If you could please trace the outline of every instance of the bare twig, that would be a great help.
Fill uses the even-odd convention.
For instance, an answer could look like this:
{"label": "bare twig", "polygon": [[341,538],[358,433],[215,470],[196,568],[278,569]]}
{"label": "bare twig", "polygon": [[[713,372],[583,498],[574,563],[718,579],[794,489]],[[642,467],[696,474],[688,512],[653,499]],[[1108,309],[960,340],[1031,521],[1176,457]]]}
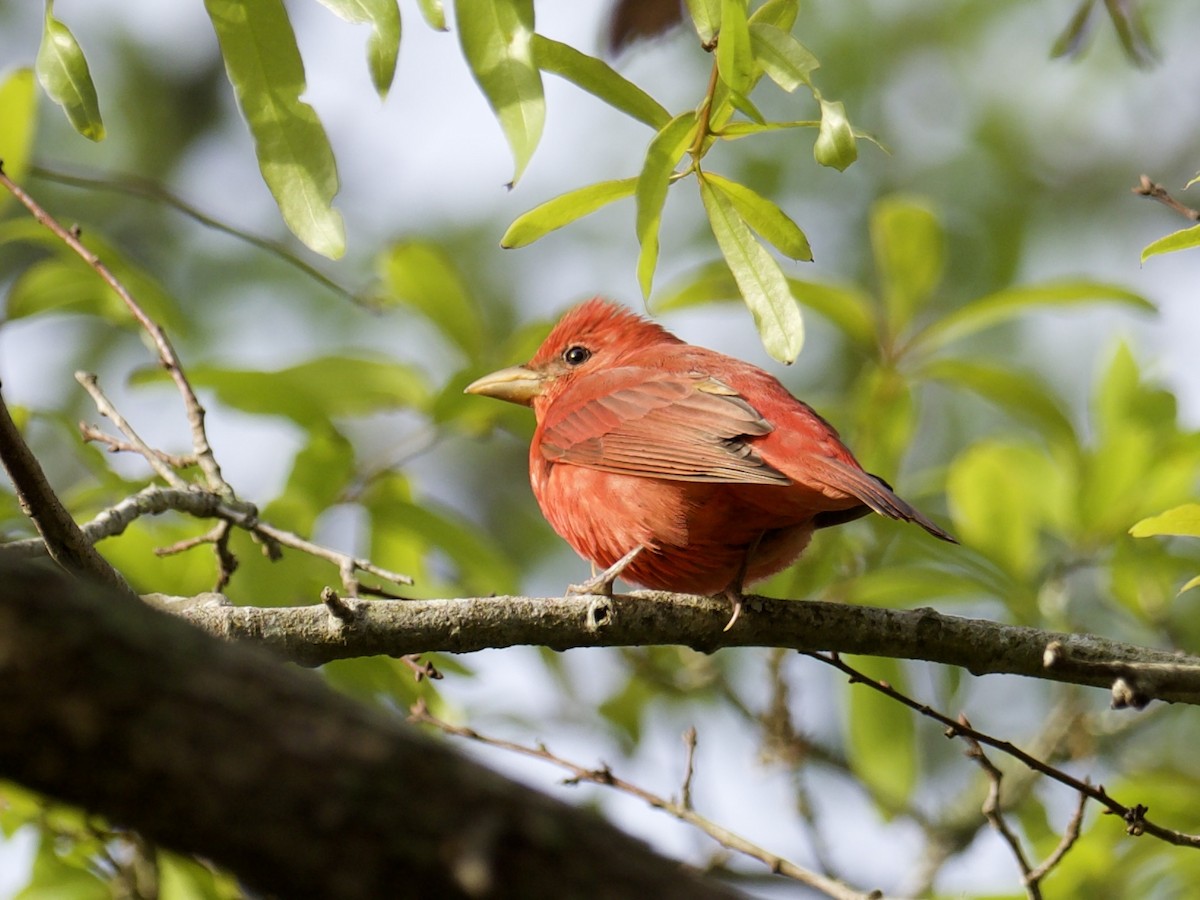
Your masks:
{"label": "bare twig", "polygon": [[410,711],[409,721],[429,725],[449,734],[546,762],[570,773],[567,784],[590,783],[607,786],[641,800],[651,807],[661,810],[697,828],[728,849],[758,860],[768,866],[773,873],[784,875],[838,900],[879,900],[883,895],[877,891],[864,893],[849,887],[843,883],[808,870],[751,843],[744,838],[701,816],[680,802],[671,801],[617,777],[606,764],[596,769],[589,769],[558,756],[541,745],[532,747],[484,735],[473,729],[452,725],[432,715],[423,701],[419,699]]}
{"label": "bare twig", "polygon": [[1080,792],[1076,809],[1068,823],[1059,844],[1043,863],[1027,874],[1027,881],[1039,882],[1057,865],[1078,839],[1081,833],[1084,814],[1089,797]]}
{"label": "bare twig", "polygon": [[74,376],[77,382],[89,393],[101,415],[109,419],[126,438],[136,452],[140,454],[166,483],[177,489],[186,489],[188,484],[166,461],[143,441],[127,420],[119,413],[98,385],[97,375],[77,370]]}
{"label": "bare twig", "polygon": [[[104,445],[110,453],[131,452],[140,453],[139,449],[130,442],[109,434],[85,422],[81,421],[78,425],[82,437],[85,443],[96,443]],[[195,456],[188,454],[173,454],[160,450],[151,448],[153,453],[165,463],[175,469],[183,469],[197,465]]]}
{"label": "bare twig", "polygon": [[1200,849],[1200,835],[1188,834],[1159,826],[1146,818],[1147,807],[1141,804],[1128,807],[1111,798],[1102,786],[1078,779],[1022,750],[1011,743],[979,731],[907,696],[886,683],[872,679],[846,663],[836,654],[807,653],[812,657],[838,669],[850,677],[851,683],[861,683],[916,711],[945,725],[947,737],[968,737],[999,750],[1017,760],[1026,766],[1095,800],[1107,809],[1110,814],[1120,816],[1126,824],[1126,832],[1133,836],[1150,834],[1170,844]]}
{"label": "bare twig", "polygon": [[9,191],[28,210],[35,220],[47,228],[96,272],[99,277],[115,292],[150,338],[157,351],[160,363],[168,372],[182,397],[191,431],[193,447],[198,465],[204,473],[209,489],[226,496],[232,496],[232,490],[223,477],[208,440],[204,424],[205,412],[187,378],[176,353],[164,330],[143,310],[130,293],[98,256],[83,244],[76,230],[65,228],[30,195],[0,170],[0,185]]}
{"label": "bare twig", "polygon": [[1174,198],[1162,185],[1152,181],[1149,177],[1143,174],[1140,178],[1139,184],[1131,189],[1134,194],[1151,198],[1159,202],[1193,222],[1200,221],[1200,210],[1187,206]]}
{"label": "bare twig", "polygon": [[354,572],[361,571],[383,578],[396,584],[412,585],[414,580],[409,576],[394,572],[379,566],[368,560],[315,544],[290,532],[279,529],[266,523],[260,523],[252,529],[255,534],[272,542],[324,559],[338,567],[342,578],[343,585],[350,596],[356,596],[360,587],[354,576]]}
{"label": "bare twig", "polygon": [[684,733],[682,737],[686,750],[684,777],[681,788],[680,803],[684,809],[693,809],[691,788],[694,771],[694,762],[697,743],[697,732],[695,726],[690,726]]}

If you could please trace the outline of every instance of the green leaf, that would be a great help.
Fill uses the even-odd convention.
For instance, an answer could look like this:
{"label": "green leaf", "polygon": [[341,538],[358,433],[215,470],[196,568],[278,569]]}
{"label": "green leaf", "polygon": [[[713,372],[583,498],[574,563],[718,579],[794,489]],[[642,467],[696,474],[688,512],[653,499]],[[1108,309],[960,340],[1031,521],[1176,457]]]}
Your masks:
{"label": "green leaf", "polygon": [[915,377],[940,381],[954,387],[966,388],[996,404],[1015,417],[1029,423],[1051,440],[1075,447],[1078,443],[1074,427],[1056,398],[1039,378],[1004,367],[960,359],[940,359],[924,364]]}
{"label": "green leaf", "polygon": [[802,84],[812,84],[808,75],[820,65],[815,56],[788,32],[769,24],[752,22],[749,30],[755,60],[766,75],[785,91],[792,92]]}
{"label": "green leaf", "polygon": [[511,148],[516,163],[512,184],[518,181],[540,140],[545,120],[545,106],[541,76],[533,58],[534,9],[532,0],[454,0],[461,47],[472,73],[493,110]]}
{"label": "green leaf", "polygon": [[721,0],[721,18],[717,49],[717,64],[720,77],[733,93],[744,96],[748,94],[753,85],[755,70],[747,18],[746,0]]}
{"label": "green leaf", "polygon": [[711,48],[721,25],[722,0],[686,0],[687,7],[702,45],[707,48]]}
{"label": "green leaf", "polygon": [[309,442],[296,455],[286,484],[281,494],[263,510],[264,517],[299,534],[311,534],[316,520],[326,509],[338,502],[355,473],[354,449],[346,437],[334,428],[329,426],[313,428],[309,433]]}
{"label": "green leaf", "polygon": [[52,3],[47,2],[42,37],[35,64],[38,79],[49,98],[62,108],[73,128],[83,136],[93,141],[101,141],[105,136],[105,129],[101,116],[96,92],[85,57],[80,46],[68,28],[52,15]]}
{"label": "green leaf", "polygon": [[637,178],[631,178],[597,183],[573,190],[545,202],[516,218],[501,239],[501,246],[509,249],[522,247],[532,243],[547,234],[596,211],[605,205],[633,194],[637,185]]}
{"label": "green leaf", "polygon": [[289,229],[309,248],[332,259],[340,258],[345,250],[344,223],[331,203],[338,189],[336,162],[326,134],[313,108],[299,99],[306,87],[304,69],[283,0],[205,0],[205,5],[218,38],[227,74],[254,141],[260,170]]}
{"label": "green leaf", "polygon": [[812,261],[812,255],[809,243],[803,231],[774,203],[746,186],[710,172],[705,172],[706,180],[727,196],[738,213],[753,230],[787,256],[795,260]]}
{"label": "green leaf", "polygon": [[843,171],[857,159],[856,136],[845,114],[844,104],[840,101],[827,101],[820,98],[821,118],[818,136],[814,145],[814,158],[818,164]]}
{"label": "green leaf", "polygon": [[394,80],[401,37],[401,18],[397,0],[321,0],[319,1],[346,22],[370,24],[373,32],[368,42],[368,64],[374,86],[381,99],[385,98]]}
{"label": "green leaf", "polygon": [[246,895],[232,875],[199,862],[194,858],[175,854],[159,848],[155,854],[158,868],[158,897],[162,900],[237,900]]}
{"label": "green leaf", "polygon": [[482,350],[485,337],[477,306],[453,261],[440,247],[425,241],[401,241],[390,246],[377,258],[379,271],[392,300],[405,304],[421,313],[470,358],[476,357]]}
{"label": "green leaf", "polygon": [[635,194],[637,208],[636,231],[640,246],[637,268],[637,275],[644,297],[649,298],[658,256],[659,241],[658,234],[667,193],[676,166],[686,151],[696,124],[696,112],[687,112],[673,118],[650,142],[642,169],[637,179]]}
{"label": "green leaf", "polygon": [[[396,362],[348,357],[321,357],[278,371],[232,370],[208,366],[189,366],[189,378],[196,386],[215,390],[221,401],[231,407],[255,414],[285,416],[304,428],[326,428],[330,418],[337,416],[355,416],[402,408],[422,408],[428,400],[429,392],[424,380],[416,370]],[[146,370],[136,374],[132,381],[139,383],[162,377],[158,372]]]}
{"label": "green leaf", "polygon": [[1200,537],[1200,503],[1188,503],[1166,511],[1160,514],[1143,519],[1129,529],[1129,533],[1135,537],[1143,537],[1161,535]]}
{"label": "green leaf", "polygon": [[642,89],[622,76],[606,63],[601,60],[583,53],[566,44],[535,34],[533,38],[534,58],[539,68],[564,78],[584,90],[596,96],[614,108],[658,130],[671,121],[670,113]]}
{"label": "green leaf", "polygon": [[800,120],[785,122],[738,122],[727,124],[715,132],[721,139],[734,140],[747,136],[770,132],[784,131],[796,128],[807,127],[819,127],[821,123],[817,120]]}
{"label": "green leaf", "polygon": [[1115,285],[1079,279],[1008,288],[973,301],[942,317],[924,329],[918,338],[927,350],[940,348],[951,342],[1014,318],[1028,311],[1048,307],[1089,304],[1103,301],[1116,302],[1139,310],[1155,311],[1154,305],[1140,295]]}
{"label": "green leaf", "polygon": [[417,0],[420,11],[429,26],[437,31],[448,31],[442,0]]}
{"label": "green leaf", "polygon": [[1146,246],[1142,252],[1140,260],[1144,263],[1148,258],[1161,254],[1194,248],[1200,245],[1200,225],[1196,225],[1189,228],[1178,231],[1157,240]]}
{"label": "green leaf", "polygon": [[[847,750],[851,767],[886,812],[891,813],[903,808],[916,784],[918,772],[915,723],[908,708],[865,685],[850,685],[847,721]],[[900,662],[892,659],[856,657],[848,657],[846,661],[869,678],[886,682],[901,691],[906,689],[906,680]]]}
{"label": "green leaf", "polygon": [[916,314],[930,299],[941,278],[944,264],[944,239],[942,229],[935,213],[922,201],[911,197],[893,196],[879,201],[872,211],[870,221],[871,244],[892,334],[899,334],[911,323]]}
{"label": "green leaf", "polygon": [[[34,79],[32,70],[27,67],[14,69],[0,85],[0,160],[3,164],[4,171],[11,179],[19,184],[24,181],[27,173],[36,130],[37,95],[33,85]],[[0,200],[0,208],[12,198],[6,192]]]}
{"label": "green leaf", "polygon": [[751,27],[757,24],[769,25],[790,33],[795,23],[799,13],[799,5],[798,0],[767,0],[749,17],[749,23]]}
{"label": "green leaf", "polygon": [[1181,594],[1187,591],[1200,586],[1200,575],[1194,577],[1187,582],[1180,588],[1178,593]]}
{"label": "green leaf", "polygon": [[777,263],[756,240],[727,197],[711,185],[706,175],[700,178],[701,197],[715,237],[743,297],[753,316],[764,346],[772,357],[786,363],[792,363],[802,347],[804,332],[799,308]]}

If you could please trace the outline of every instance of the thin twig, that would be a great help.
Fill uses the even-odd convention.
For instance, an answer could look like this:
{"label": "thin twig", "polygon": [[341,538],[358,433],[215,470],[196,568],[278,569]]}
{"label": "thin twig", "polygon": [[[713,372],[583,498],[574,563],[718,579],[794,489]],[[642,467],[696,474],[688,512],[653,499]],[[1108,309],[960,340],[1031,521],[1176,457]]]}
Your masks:
{"label": "thin twig", "polygon": [[773,873],[789,877],[838,900],[879,900],[883,895],[877,891],[862,893],[838,881],[808,870],[749,842],[744,838],[701,816],[681,803],[672,801],[641,788],[616,776],[607,765],[597,769],[589,769],[558,756],[541,745],[532,747],[484,735],[473,729],[452,725],[437,718],[431,714],[423,700],[418,700],[410,712],[409,721],[429,725],[449,734],[546,762],[570,773],[567,784],[592,783],[607,786],[641,800],[651,807],[661,810],[699,829],[726,848],[758,860],[768,866]]}
{"label": "thin twig", "polygon": [[[78,425],[82,437],[85,443],[94,443],[101,444],[111,453],[130,452],[141,453],[141,449],[129,441],[123,440],[81,420]],[[174,469],[185,469],[197,465],[194,455],[188,454],[173,454],[157,449],[151,448],[151,452],[166,464]]]}
{"label": "thin twig", "polygon": [[691,725],[684,733],[682,737],[686,749],[685,768],[681,791],[680,803],[684,809],[693,809],[691,788],[694,771],[694,763],[697,744],[697,729]]}
{"label": "thin twig", "polygon": [[845,663],[837,654],[805,653],[813,658],[838,669],[850,677],[851,683],[861,683],[920,713],[945,725],[947,737],[970,737],[982,744],[990,746],[1014,758],[1026,766],[1095,800],[1126,823],[1126,832],[1133,836],[1150,834],[1170,844],[1200,849],[1200,835],[1187,834],[1160,826],[1146,818],[1147,807],[1141,804],[1128,807],[1111,798],[1102,786],[1078,779],[1020,749],[1010,742],[996,738],[954,720],[942,713],[903,694],[885,682],[874,680]]}
{"label": "thin twig", "polygon": [[[989,785],[988,794],[982,806],[983,815],[1008,845],[1019,867],[1029,900],[1043,900],[1039,883],[1030,878],[1031,868],[1019,838],[1011,829],[1003,815],[1001,796],[1002,771],[986,756],[980,743],[968,735],[962,735],[968,746],[967,756],[978,763],[986,775]],[[965,716],[959,716],[960,725],[971,727]]]}
{"label": "thin twig", "polygon": [[1200,211],[1184,204],[1174,198],[1162,185],[1152,181],[1149,177],[1143,174],[1140,178],[1139,184],[1131,189],[1134,194],[1151,198],[1159,202],[1193,222],[1200,221]]}
{"label": "thin twig", "polygon": [[294,534],[261,522],[252,530],[258,535],[280,545],[294,549],[325,560],[337,566],[342,577],[344,587],[351,596],[357,595],[359,586],[351,574],[356,571],[363,571],[397,584],[412,585],[414,580],[409,576],[394,572],[379,566],[368,560],[315,544]]}
{"label": "thin twig", "polygon": [[126,419],[119,413],[98,385],[97,375],[88,372],[76,371],[74,378],[92,397],[99,413],[112,421],[115,426],[126,438],[136,452],[140,454],[163,480],[176,489],[186,489],[188,484],[167,462],[148,445],[141,438]]}
{"label": "thin twig", "polygon": [[1082,826],[1086,805],[1089,799],[1087,795],[1079,793],[1076,809],[1068,823],[1061,840],[1053,852],[1047,857],[1045,861],[1028,874],[1027,881],[1040,882],[1062,859],[1078,839],[1082,830]]}
{"label": "thin twig", "polygon": [[125,287],[100,258],[83,244],[76,230],[65,228],[22,188],[14,182],[0,168],[0,185],[9,191],[28,210],[35,220],[47,228],[83,260],[116,293],[151,340],[157,351],[160,363],[168,372],[182,397],[192,436],[192,442],[197,462],[204,474],[210,490],[232,497],[232,490],[223,477],[208,440],[204,424],[205,412],[187,378],[177,355],[166,333],[141,307]]}

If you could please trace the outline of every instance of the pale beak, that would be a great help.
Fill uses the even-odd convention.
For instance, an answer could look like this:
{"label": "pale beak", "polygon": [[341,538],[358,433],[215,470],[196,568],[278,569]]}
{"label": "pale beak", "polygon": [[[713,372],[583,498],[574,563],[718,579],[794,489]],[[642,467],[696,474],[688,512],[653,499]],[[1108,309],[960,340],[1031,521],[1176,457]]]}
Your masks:
{"label": "pale beak", "polygon": [[513,366],[487,375],[473,382],[465,388],[465,393],[482,395],[530,407],[535,397],[541,395],[544,385],[543,376],[524,366]]}

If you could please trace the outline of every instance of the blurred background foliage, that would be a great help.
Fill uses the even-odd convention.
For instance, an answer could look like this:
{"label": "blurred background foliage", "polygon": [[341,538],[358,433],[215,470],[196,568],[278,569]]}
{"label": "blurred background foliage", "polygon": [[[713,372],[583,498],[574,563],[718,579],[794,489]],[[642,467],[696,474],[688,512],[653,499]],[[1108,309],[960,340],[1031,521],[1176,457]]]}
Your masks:
{"label": "blurred background foliage", "polygon": [[[837,425],[865,465],[952,526],[963,546],[950,548],[875,518],[821,534],[801,564],[762,586],[763,593],[889,606],[922,607],[1197,651],[1199,590],[1180,591],[1200,570],[1200,553],[1187,536],[1200,466],[1200,371],[1195,364],[1197,260],[1185,252],[1138,264],[1142,246],[1184,224],[1129,191],[1142,172],[1180,189],[1195,172],[1200,23],[1190,3],[810,1],[792,32],[822,63],[813,80],[887,150],[863,141],[845,173],[813,162],[813,130],[753,135],[712,149],[713,166],[781,207],[805,232],[816,262],[774,261],[803,310],[807,341],[790,370],[770,362],[715,244],[696,192],[672,187],[662,212],[658,271],[647,308],[684,337],[763,364]],[[540,518],[524,477],[531,415],[461,394],[476,375],[527,358],[566,305],[597,292],[639,304],[634,204],[620,200],[520,250],[500,250],[500,236],[528,209],[587,184],[637,175],[654,131],[563,80],[546,76],[545,126],[535,150],[500,132],[453,36],[436,30],[439,3],[400,4],[404,28],[395,80],[387,87],[387,24],[356,29],[314,3],[288,3],[309,88],[286,102],[313,104],[337,161],[346,254],[336,263],[308,252],[289,235],[262,178],[202,5],[59,1],[53,9],[86,53],[107,138],[84,140],[32,81],[45,12],[37,3],[0,3],[0,142],[7,169],[106,260],[170,334],[208,407],[212,441],[231,484],[271,522],[415,576],[414,597],[559,592],[585,569]],[[587,766],[603,758],[623,775],[669,795],[680,782],[685,727],[699,728],[697,803],[710,817],[798,861],[892,893],[1021,897],[1015,863],[978,812],[987,787],[960,747],[900,706],[842,683],[811,661],[768,650],[723,651],[712,658],[674,647],[606,651],[513,650],[434,660],[447,678],[418,684],[396,659],[353,659],[324,668],[340,688],[403,710],[418,696],[479,730],[551,747]],[[71,372],[90,369],[152,446],[187,451],[184,415],[127,314],[84,266],[7,199],[0,208],[0,377],[30,441],[71,510],[83,521],[147,483],[145,466],[80,443],[76,422],[98,419]],[[858,660],[866,671],[1093,780],[1173,829],[1198,832],[1197,716],[1187,707],[1110,713],[1102,693],[886,660]],[[0,889],[27,898],[149,893],[137,840],[7,785],[0,787]],[[1051,896],[1182,897],[1199,876],[1196,852],[1125,836],[1120,823],[1089,810],[1081,840],[1045,884]],[[186,595],[211,588],[216,569],[206,549],[159,558],[153,550],[201,533],[205,524],[168,514],[139,522],[100,549],[141,590]],[[712,63],[689,24],[624,49],[612,65],[674,113],[691,109],[704,97]],[[310,604],[337,575],[326,563],[292,553],[276,564],[238,534],[239,569],[225,592],[238,604]],[[788,893],[748,864],[714,857],[708,840],[620,799],[577,788],[621,824],[674,854],[727,867],[763,897]],[[1066,791],[1013,770],[1004,785],[1033,857],[1052,851],[1075,802]],[[612,7],[598,2],[536,6],[539,34],[600,57]],[[197,863],[158,853],[157,888],[164,897],[232,897],[237,886]],[[753,95],[753,113],[780,123],[821,117],[816,98],[764,88]],[[0,492],[0,529],[14,539],[31,533],[10,492]],[[547,771],[489,753],[490,763],[547,788]],[[1182,507],[1180,517],[1130,537],[1135,522]],[[213,17],[240,5],[209,2]]]}

